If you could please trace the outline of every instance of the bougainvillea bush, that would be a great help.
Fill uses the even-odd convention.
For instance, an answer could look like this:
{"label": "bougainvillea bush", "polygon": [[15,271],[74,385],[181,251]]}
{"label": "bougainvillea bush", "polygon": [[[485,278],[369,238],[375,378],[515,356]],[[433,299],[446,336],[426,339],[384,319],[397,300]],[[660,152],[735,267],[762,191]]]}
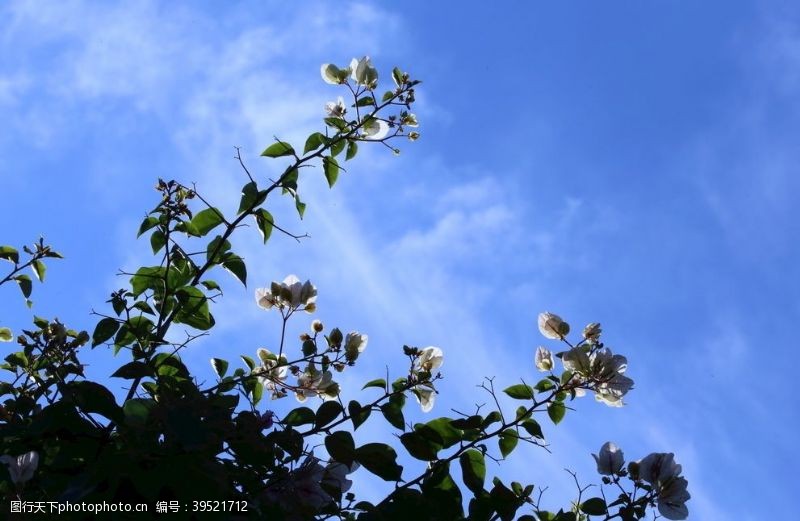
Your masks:
{"label": "bougainvillea bush", "polygon": [[[232,249],[231,237],[257,229],[265,245],[273,234],[293,235],[267,209],[276,196],[291,197],[301,219],[306,207],[301,197],[300,178],[322,172],[331,188],[362,146],[378,146],[397,153],[396,142],[419,139],[417,116],[412,112],[419,81],[396,67],[389,76],[388,88],[379,89],[379,75],[368,56],[346,66],[322,65],[321,78],[342,93],[324,107],[324,128],[297,144],[276,140],[261,155],[282,165],[283,173],[274,181],[252,172],[237,152],[243,183],[238,211],[225,215],[198,188],[173,180],[157,180],[158,201],[138,228],[138,236],[150,243],[155,260],[125,275],[126,287],[112,293],[95,324],[81,332],[54,319],[35,317],[31,327],[0,328],[4,349],[0,390],[0,488],[5,512],[18,518],[47,517],[54,505],[85,505],[61,514],[84,519],[89,505],[115,512],[115,517],[164,517],[208,519],[511,520],[641,519],[655,512],[668,519],[686,519],[687,484],[672,454],[654,453],[626,464],[622,450],[609,441],[594,454],[601,485],[576,487],[575,501],[558,510],[541,504],[542,487],[486,478],[486,460],[509,459],[520,442],[545,447],[544,424],[559,424],[571,401],[590,393],[606,406],[619,407],[633,387],[625,357],[603,346],[600,324],[591,324],[573,336],[567,321],[548,311],[538,315],[538,330],[553,345],[530,350],[534,360],[521,382],[496,390],[493,378],[482,385],[495,399],[500,391],[519,404],[514,411],[497,408],[449,417],[436,415],[437,382],[446,366],[446,346],[401,346],[408,363],[379,378],[364,377],[365,387],[375,394],[371,402],[354,401],[336,379],[370,353],[367,333],[341,330],[316,318],[317,286],[293,274],[277,274],[271,286],[254,289],[254,305],[283,319],[272,350],[255,345],[235,359],[212,358],[216,381],[201,385],[180,356],[196,339],[214,331],[214,308],[224,305],[223,286],[248,283],[246,260]],[[62,257],[42,240],[30,247],[0,246],[0,257],[10,267],[0,284],[18,285],[29,305],[34,279],[45,280],[46,263]],[[119,364],[105,384],[85,378],[81,355],[90,349],[102,349]],[[358,468],[394,486],[381,501],[365,502],[348,477]],[[358,429],[366,422],[387,422],[388,440],[365,439]],[[286,324],[295,319],[311,324],[299,340],[286,337]],[[431,420],[409,425],[404,416],[404,408],[419,406]],[[149,514],[126,513],[126,505],[147,503]],[[115,398],[108,385],[128,391],[122,399]]]}

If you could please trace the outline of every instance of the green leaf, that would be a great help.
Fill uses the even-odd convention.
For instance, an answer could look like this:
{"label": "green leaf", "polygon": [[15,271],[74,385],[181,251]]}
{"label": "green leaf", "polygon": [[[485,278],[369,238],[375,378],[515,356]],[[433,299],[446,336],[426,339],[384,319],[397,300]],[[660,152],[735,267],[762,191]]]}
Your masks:
{"label": "green leaf", "polygon": [[459,458],[462,470],[462,476],[464,483],[476,496],[483,491],[486,470],[484,456],[480,451],[473,449],[469,449],[461,454]]}
{"label": "green leaf", "polygon": [[527,419],[522,423],[522,427],[531,435],[537,438],[544,439],[544,436],[540,425],[533,419]]}
{"label": "green leaf", "polygon": [[555,385],[550,379],[546,378],[538,382],[534,387],[538,392],[545,392],[555,387]]}
{"label": "green leaf", "polygon": [[383,415],[388,422],[397,429],[404,430],[405,428],[405,422],[402,410],[402,405],[390,402],[381,405],[380,409]]}
{"label": "green leaf", "polygon": [[330,149],[331,155],[334,157],[340,154],[345,148],[347,141],[344,139],[339,139],[332,144]]}
{"label": "green leaf", "polygon": [[35,275],[40,282],[44,282],[45,275],[46,271],[46,266],[42,261],[38,260],[34,260],[31,264],[32,269]]}
{"label": "green leaf", "polygon": [[134,427],[140,428],[145,426],[149,417],[150,411],[156,407],[156,402],[151,399],[134,398],[124,402],[123,411],[125,418],[125,424]]}
{"label": "green leaf", "polygon": [[206,330],[212,328],[215,322],[209,311],[208,300],[201,290],[195,287],[188,286],[180,288],[176,292],[176,296],[182,307],[175,316],[175,322],[186,324],[197,329]]}
{"label": "green leaf", "polygon": [[256,211],[254,214],[258,228],[262,236],[263,242],[266,243],[272,233],[274,221],[272,215],[266,210],[262,208]]}
{"label": "green leaf", "polygon": [[122,366],[110,376],[114,377],[133,380],[134,379],[146,377],[155,377],[155,372],[152,367],[145,363],[140,361],[133,361]]}
{"label": "green leaf", "polygon": [[510,428],[503,431],[499,436],[499,448],[501,453],[504,458],[506,457],[514,450],[518,443],[518,435],[514,429]]}
{"label": "green leaf", "polygon": [[122,409],[117,405],[113,394],[105,387],[97,383],[89,381],[72,381],[64,385],[65,393],[63,394],[70,396],[82,411],[86,413],[97,413],[115,422],[121,422],[124,417]]}
{"label": "green leaf", "polygon": [[150,242],[153,253],[156,254],[163,247],[164,247],[167,241],[165,234],[160,230],[156,230],[151,234],[150,238]]}
{"label": "green leaf", "polygon": [[401,479],[403,467],[396,463],[397,455],[395,451],[391,446],[380,443],[370,443],[356,449],[355,460],[370,472],[387,481],[398,481]]}
{"label": "green leaf", "polygon": [[211,363],[212,367],[219,378],[224,377],[227,371],[229,365],[228,361],[222,359],[216,358],[212,358]]}
{"label": "green leaf", "polygon": [[250,357],[245,355],[240,355],[240,357],[245,363],[251,371],[256,367],[256,364],[254,360]]}
{"label": "green leaf", "polygon": [[561,402],[552,402],[548,407],[548,414],[550,418],[554,424],[558,424],[562,420],[565,415],[566,411],[565,405]]}
{"label": "green leaf", "polygon": [[231,273],[246,287],[246,281],[247,275],[246,266],[242,258],[232,253],[227,253],[224,257],[224,259],[222,263],[223,267]]}
{"label": "green leaf", "polygon": [[120,324],[116,319],[110,318],[104,318],[99,321],[92,335],[92,347],[94,347],[109,340],[116,333],[119,328]]}
{"label": "green leaf", "polygon": [[242,195],[237,215],[241,214],[245,211],[256,207],[263,203],[267,196],[267,190],[259,191],[255,182],[251,181],[242,187]]}
{"label": "green leaf", "polygon": [[306,208],[306,204],[301,201],[299,197],[300,196],[295,196],[295,206],[300,218],[303,219],[304,213]]}
{"label": "green leaf", "polygon": [[343,412],[342,406],[336,401],[324,401],[317,411],[314,426],[316,429],[320,429],[332,422]]}
{"label": "green leaf", "polygon": [[587,500],[580,504],[580,510],[589,515],[596,515],[598,516],[606,514],[607,510],[606,503],[602,498],[598,497],[594,497]]}
{"label": "green leaf", "polygon": [[417,431],[405,433],[400,436],[400,440],[404,447],[412,457],[424,461],[432,461],[438,459],[438,452],[443,448],[441,443],[438,443],[434,440],[427,438]]}
{"label": "green leaf", "polygon": [[30,297],[32,290],[32,282],[29,276],[24,274],[20,274],[15,277],[15,281],[19,284],[20,289],[23,295],[26,299]]}
{"label": "green leaf", "polygon": [[369,382],[362,387],[362,390],[367,388],[374,387],[384,389],[386,389],[386,382],[385,380],[381,378],[382,379],[377,379],[369,381]]}
{"label": "green leaf", "polygon": [[4,358],[5,361],[13,366],[18,366],[24,368],[28,367],[29,361],[24,352],[20,351],[21,352],[16,352],[9,355]]}
{"label": "green leaf", "polygon": [[329,126],[335,128],[339,130],[344,130],[347,126],[346,122],[340,118],[332,117],[324,118],[324,122]]}
{"label": "green leaf", "polygon": [[310,134],[305,143],[304,150],[304,155],[311,151],[315,150],[325,144],[329,140],[326,136],[319,132]]}
{"label": "green leaf", "polygon": [[350,140],[347,145],[347,149],[346,153],[345,160],[350,160],[355,157],[358,151],[358,146],[355,140]]}
{"label": "green leaf", "polygon": [[353,422],[354,430],[358,428],[361,425],[367,420],[371,413],[371,409],[367,407],[362,407],[356,400],[351,400],[348,405],[348,412],[351,417],[351,421]]}
{"label": "green leaf", "polygon": [[201,281],[201,283],[206,289],[210,290],[214,290],[221,291],[221,289],[217,282],[216,282],[212,280],[204,280],[206,281]]}
{"label": "green leaf", "polygon": [[5,342],[10,342],[13,338],[13,333],[11,329],[7,327],[0,327],[0,341]]}
{"label": "green leaf", "polygon": [[403,74],[401,70],[397,67],[394,67],[392,71],[392,76],[395,83],[397,87],[402,87],[404,83],[403,80]]}
{"label": "green leaf", "polygon": [[19,263],[19,257],[18,250],[10,246],[0,246],[0,259],[7,260],[15,264]]}
{"label": "green leaf", "polygon": [[314,411],[307,407],[299,407],[289,412],[283,421],[288,426],[296,426],[314,423],[316,417]]}
{"label": "green leaf", "polygon": [[135,274],[131,277],[130,282],[132,289],[133,296],[137,297],[147,289],[159,289],[163,292],[165,271],[163,267],[157,266],[139,268]]}
{"label": "green leaf", "polygon": [[331,457],[335,460],[349,467],[351,466],[355,457],[355,445],[351,434],[346,431],[338,431],[328,435],[325,439],[325,447]]}
{"label": "green leaf", "polygon": [[266,157],[275,158],[285,156],[294,155],[294,150],[291,145],[285,142],[278,141],[265,149],[260,155]]}
{"label": "green leaf", "polygon": [[222,236],[218,235],[207,244],[206,252],[207,260],[216,263],[220,263],[225,253],[229,251],[231,247],[230,241],[224,240],[223,242]]}
{"label": "green leaf", "polygon": [[143,221],[140,226],[137,234],[137,238],[143,234],[150,229],[159,224],[159,218],[152,216],[147,216]]}
{"label": "green leaf", "polygon": [[362,96],[362,97],[358,99],[356,105],[360,107],[369,106],[373,106],[375,105],[375,101],[373,97],[371,96]]}
{"label": "green leaf", "polygon": [[525,384],[517,384],[507,388],[503,392],[510,397],[515,399],[519,399],[523,400],[532,399],[534,395],[531,387]]}
{"label": "green leaf", "polygon": [[323,160],[324,173],[327,180],[330,188],[332,188],[338,178],[339,172],[339,167],[338,163],[335,158],[331,157],[324,157]]}
{"label": "green leaf", "polygon": [[463,432],[459,429],[454,427],[450,418],[446,417],[442,417],[430,421],[423,425],[419,424],[415,425],[415,430],[422,431],[423,427],[426,431],[429,430],[436,434],[437,439],[441,441],[443,448],[449,448],[462,440],[463,436]]}
{"label": "green leaf", "polygon": [[222,213],[216,208],[208,208],[196,214],[191,221],[191,225],[199,236],[204,236],[210,232],[214,228],[223,222],[224,220]]}

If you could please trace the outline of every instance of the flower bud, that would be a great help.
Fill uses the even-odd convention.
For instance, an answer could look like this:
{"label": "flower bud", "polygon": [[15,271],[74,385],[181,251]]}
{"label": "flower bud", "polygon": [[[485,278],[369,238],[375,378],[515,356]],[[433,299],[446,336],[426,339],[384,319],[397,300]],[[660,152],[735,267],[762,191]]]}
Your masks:
{"label": "flower bud", "polygon": [[551,371],[554,366],[554,361],[552,353],[547,349],[541,346],[540,345],[537,349],[535,357],[535,364],[538,370],[544,372]]}
{"label": "flower bud", "polygon": [[319,320],[314,320],[312,323],[312,330],[317,333],[323,332],[324,328],[324,327],[323,323]]}

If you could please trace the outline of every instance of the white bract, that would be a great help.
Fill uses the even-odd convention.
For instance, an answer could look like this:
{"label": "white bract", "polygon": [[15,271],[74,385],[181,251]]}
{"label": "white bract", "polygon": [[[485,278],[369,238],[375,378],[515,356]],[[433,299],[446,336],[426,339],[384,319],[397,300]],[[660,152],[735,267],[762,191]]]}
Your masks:
{"label": "white bract", "polygon": [[622,451],[612,442],[606,442],[601,448],[597,455],[592,454],[597,464],[597,470],[600,475],[613,475],[620,472],[624,463],[624,456]]}
{"label": "white bract", "polygon": [[541,346],[539,346],[536,351],[535,360],[535,364],[538,370],[545,372],[552,370],[554,366],[554,361],[552,353],[547,349]]}
{"label": "white bract", "polygon": [[564,338],[569,333],[569,325],[565,322],[559,316],[549,312],[544,312],[539,314],[538,319],[538,327],[542,335],[549,339],[560,340]]}
{"label": "white bract", "polygon": [[680,476],[682,470],[681,466],[675,462],[673,453],[652,453],[636,463],[638,478],[652,485],[657,494],[657,502],[659,513],[667,519],[674,520],[680,520],[688,518],[688,510],[685,504],[691,497],[687,489],[688,483],[686,479]]}
{"label": "white bract", "polygon": [[325,63],[321,65],[321,76],[326,83],[336,85],[345,83],[351,72],[350,68],[340,69],[334,65]]}
{"label": "white bract", "polygon": [[582,333],[583,338],[588,342],[593,344],[597,342],[601,334],[602,330],[599,323],[589,323],[584,329]]}
{"label": "white bract", "polygon": [[296,310],[301,308],[308,313],[312,313],[317,308],[315,303],[317,294],[316,287],[308,280],[303,283],[294,275],[288,275],[282,283],[272,282],[270,288],[258,288],[255,292],[255,296],[258,306],[264,309],[270,309],[274,307],[282,309]]}
{"label": "white bract", "polygon": [[369,56],[365,56],[360,59],[353,58],[350,63],[351,77],[357,84],[370,88],[374,88],[377,83],[378,74],[376,68],[373,66]]}
{"label": "white bract", "polygon": [[346,112],[346,106],[342,97],[338,97],[336,102],[328,102],[325,106],[325,110],[329,117],[343,119]]}
{"label": "white bract", "polygon": [[414,372],[424,372],[431,373],[440,367],[443,362],[443,352],[439,347],[430,346],[429,347],[423,348],[420,353],[414,364]]}
{"label": "white bract", "polygon": [[418,385],[412,388],[413,393],[421,407],[422,412],[428,412],[432,410],[435,402],[436,391],[429,385]]}
{"label": "white bract", "polygon": [[5,455],[0,458],[0,462],[7,465],[9,474],[12,481],[15,485],[22,485],[31,479],[38,466],[39,456],[36,451],[31,451],[16,457]]}
{"label": "white bract", "polygon": [[387,136],[389,132],[389,126],[385,121],[378,119],[372,118],[363,125],[362,129],[364,138],[372,140],[380,140]]}
{"label": "white bract", "polygon": [[355,361],[360,353],[363,352],[367,345],[368,340],[368,336],[354,331],[346,335],[344,342],[344,347],[345,355],[348,361]]}

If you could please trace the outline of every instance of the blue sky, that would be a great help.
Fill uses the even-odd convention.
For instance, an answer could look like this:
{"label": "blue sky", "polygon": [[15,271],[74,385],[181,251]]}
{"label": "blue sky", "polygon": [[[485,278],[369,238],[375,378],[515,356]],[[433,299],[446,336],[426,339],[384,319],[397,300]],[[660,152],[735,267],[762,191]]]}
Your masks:
{"label": "blue sky", "polygon": [[[50,265],[47,284],[35,287],[33,314],[60,318],[75,328],[92,329],[91,310],[105,311],[107,295],[127,282],[114,273],[150,263],[148,244],[133,241],[138,223],[157,198],[152,188],[157,176],[198,183],[198,189],[226,209],[235,206],[244,177],[233,159],[233,146],[242,146],[247,163],[263,180],[281,167],[257,157],[275,135],[297,143],[322,126],[323,105],[339,93],[319,79],[319,64],[369,54],[386,79],[395,64],[423,80],[417,110],[422,138],[395,157],[375,147],[362,153],[331,192],[318,172],[307,173],[300,186],[310,210],[299,223],[288,201],[277,201],[274,214],[291,230],[312,235],[300,245],[276,234],[266,249],[245,232],[236,245],[250,263],[249,289],[228,282],[214,336],[194,345],[184,358],[204,372],[211,356],[235,357],[276,343],[277,318],[254,307],[252,290],[291,273],[313,280],[320,292],[317,316],[327,324],[369,333],[368,356],[344,381],[348,397],[358,397],[359,383],[382,374],[387,363],[401,373],[401,345],[439,345],[446,357],[437,414],[489,400],[474,387],[486,375],[502,383],[534,378],[534,348],[547,344],[535,328],[539,311],[556,311],[578,330],[591,320],[603,323],[607,345],[627,356],[636,387],[623,410],[610,409],[586,397],[558,428],[546,428],[554,455],[528,450],[491,472],[552,487],[544,501],[553,507],[570,496],[569,466],[590,482],[595,476],[590,453],[612,439],[634,460],[653,451],[674,451],[691,485],[690,520],[763,519],[785,515],[794,469],[800,464],[789,434],[800,426],[796,406],[785,402],[792,391],[794,327],[800,315],[796,199],[800,158],[800,10],[790,2],[638,2],[510,3],[489,11],[485,2],[439,3],[280,2],[114,3],[9,1],[0,6],[0,215],[3,244],[22,245],[43,234],[67,259]],[[19,329],[31,319],[14,288],[1,288],[3,324]],[[104,378],[112,367],[105,352],[97,349],[90,358],[93,377]],[[365,435],[387,436],[376,426]]]}

